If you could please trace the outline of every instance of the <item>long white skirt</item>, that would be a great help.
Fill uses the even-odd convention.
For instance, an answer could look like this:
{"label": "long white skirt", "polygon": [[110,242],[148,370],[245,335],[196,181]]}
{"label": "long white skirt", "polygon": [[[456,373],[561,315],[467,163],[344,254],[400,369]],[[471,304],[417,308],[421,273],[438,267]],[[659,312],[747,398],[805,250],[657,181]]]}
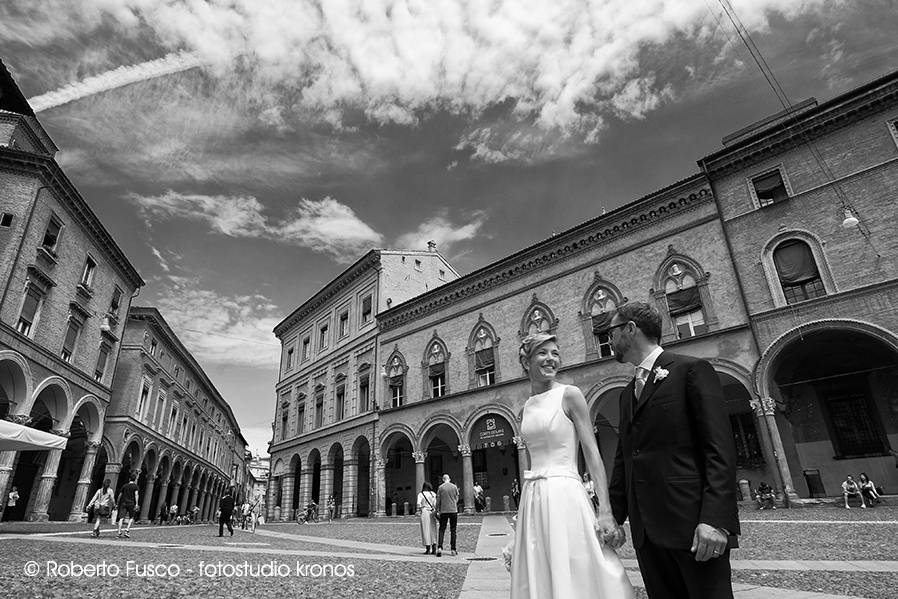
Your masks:
{"label": "long white skirt", "polygon": [[420,520],[422,539],[422,543],[424,546],[428,546],[437,544],[437,522],[434,511],[431,509],[426,507],[421,509]]}
{"label": "long white skirt", "polygon": [[595,513],[582,483],[576,477],[553,476],[525,481],[519,506],[511,568],[511,599],[633,599],[634,593],[618,555],[599,541],[594,527]]}

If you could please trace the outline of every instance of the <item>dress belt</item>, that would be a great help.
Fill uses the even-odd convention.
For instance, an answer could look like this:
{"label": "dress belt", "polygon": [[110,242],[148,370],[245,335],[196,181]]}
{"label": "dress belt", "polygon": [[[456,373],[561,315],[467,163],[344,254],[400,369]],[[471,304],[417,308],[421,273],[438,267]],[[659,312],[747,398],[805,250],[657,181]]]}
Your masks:
{"label": "dress belt", "polygon": [[532,482],[536,480],[560,477],[569,478],[579,481],[582,479],[579,474],[568,470],[548,471],[539,471],[525,470],[523,474],[524,482]]}

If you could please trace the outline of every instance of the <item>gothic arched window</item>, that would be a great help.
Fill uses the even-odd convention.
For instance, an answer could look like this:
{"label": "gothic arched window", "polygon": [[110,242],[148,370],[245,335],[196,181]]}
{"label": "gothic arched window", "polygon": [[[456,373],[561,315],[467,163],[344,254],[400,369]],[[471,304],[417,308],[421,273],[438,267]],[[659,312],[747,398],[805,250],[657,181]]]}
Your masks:
{"label": "gothic arched window", "polygon": [[447,365],[449,354],[444,344],[438,337],[435,330],[434,335],[425,352],[424,360],[422,362],[422,367],[424,371],[424,379],[425,398],[429,397],[434,398],[442,397],[448,393]]}
{"label": "gothic arched window", "polygon": [[498,379],[498,349],[499,339],[491,325],[485,321],[481,312],[476,324],[471,332],[466,350],[468,356],[469,376],[469,388],[493,385]]}

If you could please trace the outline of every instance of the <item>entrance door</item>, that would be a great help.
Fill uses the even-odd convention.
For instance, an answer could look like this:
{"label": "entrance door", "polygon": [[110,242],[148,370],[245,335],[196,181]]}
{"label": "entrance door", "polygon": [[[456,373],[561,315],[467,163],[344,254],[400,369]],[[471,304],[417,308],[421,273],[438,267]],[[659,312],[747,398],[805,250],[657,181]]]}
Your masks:
{"label": "entrance door", "polygon": [[830,416],[827,420],[833,445],[838,457],[857,457],[883,455],[887,450],[884,433],[881,423],[875,412],[876,408],[865,377],[861,375],[854,375],[835,378],[815,384],[815,389],[823,407]]}

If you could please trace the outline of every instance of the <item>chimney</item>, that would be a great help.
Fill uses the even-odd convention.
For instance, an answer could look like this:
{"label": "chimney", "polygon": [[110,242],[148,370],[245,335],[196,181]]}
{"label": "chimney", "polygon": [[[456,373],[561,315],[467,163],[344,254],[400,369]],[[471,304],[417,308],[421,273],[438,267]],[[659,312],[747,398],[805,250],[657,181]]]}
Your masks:
{"label": "chimney", "polygon": [[428,247],[428,251],[432,252],[436,252],[437,250],[437,244],[432,240],[431,240],[427,242]]}

